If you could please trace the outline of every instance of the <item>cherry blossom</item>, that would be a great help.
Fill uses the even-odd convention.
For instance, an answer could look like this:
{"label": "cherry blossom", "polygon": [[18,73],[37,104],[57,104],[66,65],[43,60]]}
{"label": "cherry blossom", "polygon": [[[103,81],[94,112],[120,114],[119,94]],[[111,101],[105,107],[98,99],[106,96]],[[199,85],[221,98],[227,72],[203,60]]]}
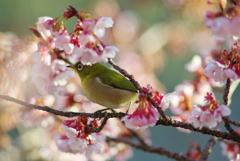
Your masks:
{"label": "cherry blossom", "polygon": [[199,104],[202,102],[202,98],[205,96],[206,92],[211,91],[211,89],[210,85],[207,81],[202,78],[198,79],[200,80],[190,82],[188,81],[183,82],[183,83],[176,86],[174,92],[175,90],[175,94],[171,97],[173,97],[171,102],[170,107],[171,112],[176,116],[173,117],[177,117],[182,119],[180,120],[188,120],[188,118],[191,114],[192,110],[192,104]]}
{"label": "cherry blossom", "polygon": [[222,117],[230,115],[231,111],[228,106],[224,105],[219,105],[217,101],[213,98],[212,93],[207,93],[207,95],[205,97],[206,105],[202,106],[198,105],[193,105],[192,115],[189,117],[189,121],[193,123],[194,127],[198,127],[201,128],[205,125],[211,128],[216,127],[218,123],[219,123],[222,121]]}
{"label": "cherry blossom", "polygon": [[52,18],[50,17],[39,17],[38,20],[37,24],[36,22],[38,32],[40,33],[44,40],[45,39],[47,39],[50,35],[51,37],[51,32],[47,29],[45,27],[44,23],[48,20],[52,20]]}
{"label": "cherry blossom", "polygon": [[32,76],[32,81],[39,89],[41,91],[45,90],[51,93],[57,91],[57,88],[60,84],[60,86],[64,86],[67,82],[68,79],[74,76],[74,72],[71,70],[67,70],[66,68],[66,64],[64,61],[57,59],[55,59],[51,64],[52,66],[47,65],[42,63],[41,61],[37,63],[34,64],[32,68],[32,72],[33,78]]}
{"label": "cherry blossom", "polygon": [[113,26],[113,20],[109,17],[100,17],[99,19],[95,19],[91,18],[91,15],[83,11],[79,13],[82,18],[81,20],[77,20],[75,28],[73,32],[68,32],[64,25],[65,23],[73,14],[72,8],[71,8],[64,12],[64,18],[60,17],[55,18],[45,17],[40,17],[37,23],[37,30],[41,35],[41,40],[39,41],[38,50],[32,54],[32,58],[34,62],[32,70],[33,77],[32,80],[41,91],[45,90],[52,93],[56,91],[66,84],[69,78],[73,77],[74,71],[66,68],[68,62],[74,64],[80,60],[84,65],[91,65],[98,62],[107,62],[108,58],[114,58],[116,54],[119,50],[114,46],[106,45],[98,39],[104,36],[106,28],[109,28]]}
{"label": "cherry blossom", "polygon": [[224,83],[228,78],[232,81],[239,79],[240,73],[240,64],[239,53],[238,55],[240,48],[238,42],[236,42],[232,44],[231,50],[229,53],[227,50],[223,50],[220,55],[218,59],[219,60],[210,60],[210,61],[209,65],[208,63],[204,70],[204,74],[210,78],[213,78],[215,82]]}
{"label": "cherry blossom", "polygon": [[210,60],[210,62],[206,67],[204,70],[205,75],[211,78],[212,78],[217,82],[223,83],[228,79],[226,78],[230,78],[232,80],[236,80],[238,77],[236,73],[231,69],[226,67],[220,63],[216,61],[212,60]]}
{"label": "cherry blossom", "polygon": [[195,160],[200,160],[202,155],[202,153],[200,145],[196,144],[196,143],[192,141],[191,140],[190,145],[186,154],[190,159]]}
{"label": "cherry blossom", "polygon": [[219,16],[219,14],[218,13],[214,13],[210,11],[207,11],[204,16],[205,20],[204,21],[205,26],[209,28],[211,28],[213,34],[217,36],[224,37],[234,37],[232,36],[240,37],[240,33],[238,29],[240,25],[240,16],[238,15],[235,17],[229,17]]}
{"label": "cherry blossom", "polygon": [[59,50],[63,50],[67,53],[65,54],[69,54],[72,53],[74,46],[74,44],[70,43],[71,38],[69,34],[65,32],[63,32],[63,33],[56,36],[55,40],[55,44],[56,48],[58,48]]}
{"label": "cherry blossom", "polygon": [[56,138],[56,143],[60,150],[67,152],[77,153],[84,154],[88,156],[93,152],[98,153],[100,153],[100,149],[103,147],[99,144],[94,142],[93,136],[90,134],[86,128],[92,124],[93,126],[97,126],[97,125],[96,121],[90,119],[84,118],[79,118],[76,120],[67,120],[63,122],[63,129],[66,133],[67,134]]}
{"label": "cherry blossom", "polygon": [[[239,143],[238,143],[231,141],[225,140],[221,142],[220,145],[222,148],[222,154],[228,157],[229,160],[239,160],[240,158],[240,147]],[[240,133],[240,129],[237,129],[236,132],[239,133]]]}
{"label": "cherry blossom", "polygon": [[114,58],[116,56],[116,52],[119,52],[119,49],[117,47],[113,46],[106,46],[103,51],[103,59],[106,63],[107,62],[107,58]]}
{"label": "cherry blossom", "polygon": [[[123,118],[120,120],[125,122],[125,126],[131,129],[136,129],[140,128],[144,129],[148,127],[149,126],[154,126],[157,121],[159,117],[159,114],[157,110],[147,99],[147,95],[143,93],[140,93],[138,97],[140,99],[139,100],[135,102],[139,104],[136,110],[131,114],[129,114],[123,117]],[[149,94],[150,94],[153,100],[164,110],[169,106],[171,94],[167,95],[160,94],[159,92],[154,90],[149,84],[147,87],[143,87],[143,91],[144,90]],[[166,97],[165,98],[165,99],[162,98]]]}
{"label": "cherry blossom", "polygon": [[103,17],[99,18],[94,28],[94,33],[100,38],[104,36],[105,34],[105,28],[109,28],[113,26],[113,22],[114,23],[112,19],[108,17]]}

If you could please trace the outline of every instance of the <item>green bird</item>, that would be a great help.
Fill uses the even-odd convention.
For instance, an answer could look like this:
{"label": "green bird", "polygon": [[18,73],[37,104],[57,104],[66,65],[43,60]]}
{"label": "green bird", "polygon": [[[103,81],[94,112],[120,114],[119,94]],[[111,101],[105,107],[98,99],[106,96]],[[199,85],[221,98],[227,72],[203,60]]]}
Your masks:
{"label": "green bird", "polygon": [[103,65],[99,63],[96,63],[90,66],[81,64],[81,62],[77,62],[74,66],[69,66],[74,69],[78,74],[81,80],[82,87],[83,93],[86,97],[88,99],[92,102],[99,104],[108,108],[110,108],[114,109],[126,106],[137,99],[137,90],[134,85],[130,81],[120,74],[115,71],[111,70],[107,68]]}

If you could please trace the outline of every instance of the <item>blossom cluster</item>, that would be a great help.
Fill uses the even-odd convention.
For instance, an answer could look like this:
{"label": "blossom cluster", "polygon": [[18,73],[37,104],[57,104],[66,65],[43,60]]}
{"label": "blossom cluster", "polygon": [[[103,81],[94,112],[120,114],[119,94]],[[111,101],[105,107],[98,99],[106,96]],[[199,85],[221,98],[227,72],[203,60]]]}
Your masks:
{"label": "blossom cluster", "polygon": [[[128,131],[118,119],[113,119],[107,123],[101,131],[96,133],[92,133],[90,129],[94,128],[98,128],[101,122],[91,118],[85,118],[77,117],[79,118],[69,120],[65,120],[62,124],[63,133],[55,136],[55,141],[57,146],[60,151],[67,153],[71,153],[76,155],[78,154],[86,160],[109,160],[114,158],[116,160],[127,160],[127,158],[131,157],[133,152],[130,146],[120,143],[108,144],[106,141],[106,137],[127,137],[130,135]],[[147,131],[139,131],[139,135],[143,137],[146,142],[149,142],[148,135]]]}
{"label": "blossom cluster", "polygon": [[[212,32],[217,39],[221,39],[222,42],[229,39],[228,44],[232,44],[231,51],[224,50],[217,56],[215,58],[213,54],[212,57],[213,55],[213,60],[209,60],[209,64],[206,65],[204,72],[207,77],[215,79],[213,80],[220,83],[224,83],[228,78],[233,81],[237,80],[240,76],[239,55],[239,41],[240,33],[239,29],[240,25],[240,21],[239,6],[237,5],[228,6],[226,5],[227,1],[223,0],[221,1],[215,2],[218,3],[222,10],[220,12],[216,12],[208,11],[206,12],[204,18],[205,18],[204,22],[206,27],[211,28]],[[233,43],[231,42],[236,41]]]}
{"label": "blossom cluster", "polygon": [[[66,11],[64,12],[62,16],[56,18],[46,17],[41,17],[38,19],[36,31],[38,36],[40,40],[38,44],[38,50],[32,54],[32,59],[34,63],[32,70],[33,77],[32,80],[40,90],[44,91],[45,90],[51,93],[57,91],[56,87],[66,85],[68,79],[73,77],[74,71],[67,69],[67,63],[74,64],[80,60],[84,65],[89,65],[93,64],[97,62],[106,62],[108,58],[114,58],[119,49],[114,46],[105,45],[100,39],[104,36],[106,32],[106,28],[112,27],[114,22],[111,18],[107,17],[101,17],[98,19],[93,19],[90,14],[89,14],[84,11],[77,13],[73,7],[71,7]],[[74,16],[78,17],[75,27],[74,31],[69,32],[64,25],[69,18]]]}
{"label": "blossom cluster", "polygon": [[[193,58],[185,67],[188,71],[193,73],[195,74],[193,80],[186,80],[180,84],[177,85],[174,90],[176,92],[173,96],[173,101],[171,102],[170,109],[173,114],[172,119],[179,121],[186,122],[188,122],[188,119],[191,114],[193,108],[192,104],[200,104],[202,103],[202,99],[205,95],[207,92],[211,92],[212,90],[211,85],[212,85],[208,78],[204,75],[202,66],[204,61],[203,62],[203,58],[197,55],[196,54]],[[188,133],[192,131],[181,128],[178,128],[180,131]]]}
{"label": "blossom cluster", "polygon": [[227,17],[218,13],[214,13],[210,11],[207,11],[205,14],[205,20],[204,22],[206,27],[211,28],[213,34],[214,34],[221,37],[240,37],[239,25],[240,21],[240,15],[236,15],[235,17]]}
{"label": "blossom cluster", "polygon": [[[228,157],[228,159],[232,161],[234,160],[238,161],[236,160],[240,160],[240,144],[232,141],[226,141],[228,140],[221,142],[220,145],[222,148],[222,154]],[[237,129],[236,131],[239,135],[240,133],[240,129]]]}
{"label": "blossom cluster", "polygon": [[172,95],[172,93],[166,94],[167,95],[161,94],[157,91],[156,91],[149,85],[146,87],[141,88],[146,92],[139,93],[137,102],[135,103],[139,104],[137,108],[132,114],[128,114],[121,119],[121,120],[125,122],[125,126],[128,128],[132,129],[136,129],[140,128],[144,129],[148,127],[149,126],[154,126],[156,123],[159,117],[159,113],[157,109],[152,104],[148,99],[148,97],[149,95],[156,104],[163,110],[166,110],[169,106]]}
{"label": "blossom cluster", "polygon": [[212,78],[217,82],[224,83],[227,79],[228,78],[233,81],[239,79],[240,75],[240,57],[239,55],[240,47],[238,42],[235,42],[232,46],[231,50],[229,53],[227,50],[223,50],[223,51],[220,57],[216,60],[210,60],[210,62],[206,67],[204,70],[204,72],[208,77]]}
{"label": "blossom cluster", "polygon": [[224,105],[219,105],[219,104],[214,98],[212,93],[207,93],[206,97],[205,95],[205,100],[206,104],[203,106],[198,105],[194,105],[194,107],[192,110],[192,114],[189,118],[189,121],[193,123],[194,127],[199,128],[201,128],[205,125],[211,128],[213,128],[219,125],[217,124],[222,122],[222,117],[230,115],[231,111],[228,106]]}
{"label": "blossom cluster", "polygon": [[100,154],[101,145],[97,143],[94,142],[93,134],[92,136],[88,129],[88,128],[92,127],[94,128],[98,127],[98,124],[96,120],[94,120],[87,118],[83,118],[79,117],[78,119],[74,120],[67,120],[63,122],[63,128],[66,133],[66,135],[62,135],[57,137],[56,140],[57,145],[60,150],[66,152],[86,154],[88,157],[93,151]]}

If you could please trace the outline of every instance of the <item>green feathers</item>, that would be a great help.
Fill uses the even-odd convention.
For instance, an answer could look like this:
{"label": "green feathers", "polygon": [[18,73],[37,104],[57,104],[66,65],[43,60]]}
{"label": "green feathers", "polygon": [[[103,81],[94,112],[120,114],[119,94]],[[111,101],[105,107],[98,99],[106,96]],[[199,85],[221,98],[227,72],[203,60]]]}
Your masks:
{"label": "green feathers", "polygon": [[101,79],[102,83],[108,85],[112,87],[130,91],[137,92],[137,90],[133,84],[128,80],[120,74],[115,71],[111,70],[107,68],[103,65],[99,63],[94,64],[91,66],[84,66],[80,63],[79,62],[74,65],[74,66],[77,71],[78,72],[81,79],[87,79],[95,77],[99,77]]}
{"label": "green feathers", "polygon": [[94,64],[90,66],[83,65],[79,62],[72,67],[79,75],[81,79],[83,91],[85,96],[91,101],[99,104],[109,108],[118,108],[126,105],[133,101],[137,100],[136,99],[137,90],[133,84],[128,80],[120,74],[114,71],[107,68],[101,64],[99,63]]}

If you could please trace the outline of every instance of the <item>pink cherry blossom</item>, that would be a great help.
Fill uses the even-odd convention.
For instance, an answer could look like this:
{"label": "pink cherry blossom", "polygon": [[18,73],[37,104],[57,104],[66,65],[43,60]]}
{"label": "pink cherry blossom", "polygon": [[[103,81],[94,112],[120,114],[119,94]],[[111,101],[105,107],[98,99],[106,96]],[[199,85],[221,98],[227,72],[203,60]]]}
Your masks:
{"label": "pink cherry blossom", "polygon": [[239,29],[240,25],[240,15],[237,16],[232,19],[231,25],[231,29],[230,27],[233,36],[235,36],[240,37],[240,33]]}
{"label": "pink cherry blossom", "polygon": [[79,36],[79,43],[84,46],[88,43],[91,42],[91,43],[95,43],[96,42],[96,38],[92,35],[88,34],[83,34]]}
{"label": "pink cherry blossom", "polygon": [[106,46],[103,51],[102,56],[104,61],[107,62],[107,58],[110,58],[111,59],[115,57],[116,56],[116,52],[119,52],[119,49],[117,47],[113,46]]}
{"label": "pink cherry blossom", "polygon": [[55,136],[55,139],[54,137],[57,146],[60,151],[64,152],[71,153],[75,154],[79,152],[77,150],[73,150],[68,142],[68,138],[66,136],[58,135],[59,136]]}
{"label": "pink cherry blossom", "polygon": [[[82,24],[83,30],[88,32],[92,30],[93,30],[93,29],[95,25],[94,21],[91,19],[86,19],[82,21]],[[79,23],[81,23],[80,21]]]}
{"label": "pink cherry blossom", "polygon": [[58,50],[63,50],[68,54],[72,53],[73,52],[74,44],[70,43],[71,39],[70,35],[66,32],[68,31],[66,31],[62,33],[57,35],[55,39],[55,44],[56,48],[60,49]]}
{"label": "pink cherry blossom", "polygon": [[226,78],[230,78],[232,80],[236,80],[238,77],[236,73],[231,69],[226,67],[222,64],[217,61],[213,60],[210,60],[210,63],[206,66],[204,70],[204,74],[209,77],[214,79],[216,82],[223,83],[228,79]]}
{"label": "pink cherry blossom", "polygon": [[159,115],[158,111],[154,107],[150,106],[143,106],[145,107],[137,108],[132,115],[127,115],[120,120],[123,121],[124,121],[127,128],[134,129],[143,128],[143,129],[148,127],[149,126],[154,126],[156,123],[158,119]]}
{"label": "pink cherry blossom", "polygon": [[68,79],[74,76],[74,72],[71,70],[67,70],[66,68],[66,64],[64,61],[57,59],[53,60],[50,65],[43,64],[43,63],[40,58],[40,61],[35,63],[32,68],[32,72],[33,78],[32,76],[32,81],[40,91],[42,91],[46,90],[51,93],[57,91],[58,86],[64,86],[67,82]]}
{"label": "pink cherry blossom", "polygon": [[38,52],[40,51],[36,51],[32,53],[32,59],[35,63],[40,62],[41,62],[46,65],[49,66],[51,63],[51,58],[52,60],[51,56],[48,51]]}
{"label": "pink cherry blossom", "polygon": [[104,36],[105,34],[105,28],[109,28],[112,27],[114,22],[113,21],[110,17],[102,17],[99,19],[98,20],[94,28],[94,31],[95,35],[99,37],[100,38]]}
{"label": "pink cherry blossom", "polygon": [[231,36],[231,32],[230,25],[231,27],[231,22],[228,18],[224,17],[211,17],[214,15],[210,15],[209,12],[205,14],[205,21],[204,19],[205,26],[212,29],[212,33],[218,36],[227,37]]}
{"label": "pink cherry blossom", "polygon": [[89,144],[86,150],[86,155],[88,156],[94,152],[98,154],[102,151],[101,150],[102,146],[100,144],[96,143],[93,143]]}
{"label": "pink cherry blossom", "polygon": [[187,64],[185,66],[186,69],[191,72],[195,72],[200,68],[202,64],[202,60],[200,56],[199,55],[195,55],[192,59],[191,62],[190,62]]}
{"label": "pink cherry blossom", "polygon": [[50,17],[39,17],[38,20],[37,24],[36,22],[38,32],[40,33],[43,38],[43,39],[47,39],[50,35],[51,37],[51,33],[50,30],[46,29],[44,25],[44,23],[48,20],[52,20],[52,18]]}
{"label": "pink cherry blossom", "polygon": [[[138,108],[132,113],[134,114],[129,114],[123,117],[123,118],[120,120],[125,122],[125,126],[131,129],[136,129],[140,128],[144,129],[148,127],[149,126],[154,126],[156,123],[159,117],[159,114],[157,110],[147,99],[147,98],[146,94],[142,93],[140,93],[138,97],[139,97],[139,100],[135,102],[140,104],[138,106]],[[155,91],[149,84],[147,87],[143,87],[143,91],[144,90],[151,95],[152,99],[164,110],[168,107],[170,103],[170,99],[172,96],[172,94],[169,94],[165,95],[161,94],[157,91]]]}
{"label": "pink cherry blossom", "polygon": [[190,82],[186,81],[181,84],[177,85],[175,88],[175,94],[172,95],[172,100],[170,105],[170,109],[172,113],[178,117],[183,118],[181,119],[187,120],[191,113],[192,109],[192,104],[198,104],[202,103],[202,98],[205,96],[206,92],[212,91],[211,90],[211,88],[209,84],[205,79],[197,79],[200,81],[194,81]]}
{"label": "pink cherry blossom", "polygon": [[87,156],[88,156],[93,152],[97,153],[99,154],[102,147],[100,144],[94,142],[93,136],[86,129],[86,127],[92,124],[93,124],[93,126],[97,125],[95,121],[91,119],[85,118],[79,118],[75,120],[67,120],[63,122],[63,129],[66,133],[66,134],[60,137],[57,137],[56,142],[59,149],[64,151],[67,152],[77,153],[84,154]]}
{"label": "pink cherry blossom", "polygon": [[[232,161],[235,160],[233,161],[238,161],[240,158],[240,145],[239,143],[227,140],[225,140],[221,142],[220,145],[222,148],[222,154],[228,157],[228,159]],[[240,129],[236,129],[236,131],[239,135],[240,133]]]}
{"label": "pink cherry blossom", "polygon": [[189,122],[192,122],[194,126],[194,127],[199,128],[197,127],[201,128],[205,125],[211,128],[216,126],[218,122],[217,123],[217,119],[215,119],[214,115],[212,115],[210,111],[203,111],[200,107],[196,106],[195,105],[192,111],[192,114],[194,115],[189,116]]}
{"label": "pink cherry blossom", "polygon": [[205,26],[209,28],[211,28],[213,34],[217,36],[224,37],[234,37],[232,36],[240,37],[239,26],[240,28],[240,16],[238,15],[234,17],[228,17],[220,16],[216,13],[215,13],[208,11],[207,11],[204,16],[205,20],[204,21]]}
{"label": "pink cherry blossom", "polygon": [[101,56],[97,54],[97,52],[91,49],[87,48],[82,48],[76,47],[73,52],[73,56],[71,57],[75,58],[73,60],[74,62],[72,63],[76,63],[77,61],[81,61],[82,64],[87,65],[91,65],[97,62],[101,61]]}
{"label": "pink cherry blossom", "polygon": [[221,142],[220,145],[222,148],[222,154],[228,157],[229,160],[234,161],[232,160],[237,161],[237,158],[239,161],[240,157],[239,155],[240,153],[240,148],[239,144],[231,141],[224,141],[226,142]]}
{"label": "pink cherry blossom", "polygon": [[218,102],[213,98],[212,93],[207,93],[207,96],[205,97],[206,105],[202,106],[198,105],[193,105],[192,115],[189,117],[189,121],[193,123],[194,127],[202,128],[205,125],[211,128],[216,127],[218,123],[219,123],[222,121],[222,117],[230,115],[231,111],[228,106],[224,105],[218,105]]}

